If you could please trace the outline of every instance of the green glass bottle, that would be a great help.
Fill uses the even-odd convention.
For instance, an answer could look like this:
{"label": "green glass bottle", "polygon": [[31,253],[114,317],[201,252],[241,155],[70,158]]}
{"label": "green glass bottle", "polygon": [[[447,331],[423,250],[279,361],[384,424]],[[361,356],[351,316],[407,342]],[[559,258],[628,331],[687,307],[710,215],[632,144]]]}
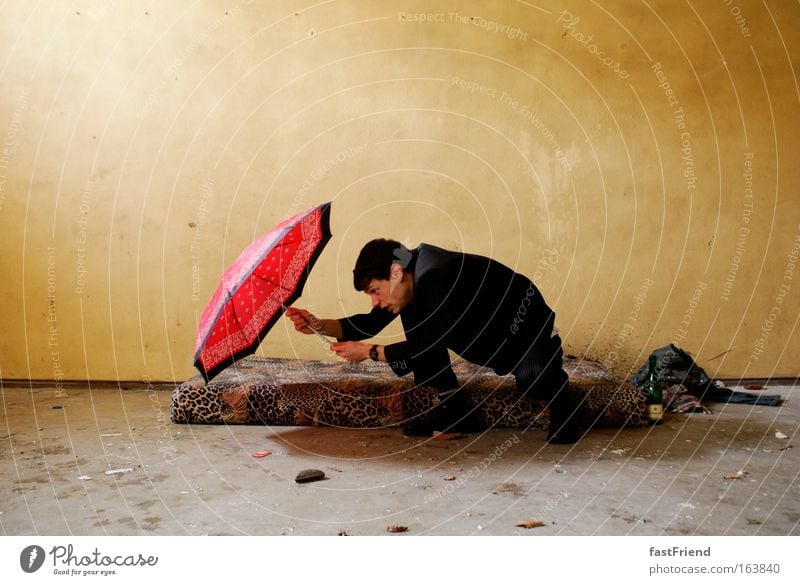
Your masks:
{"label": "green glass bottle", "polygon": [[645,382],[644,388],[646,395],[646,405],[647,417],[650,424],[661,424],[663,421],[663,396],[661,380],[658,374],[656,357],[651,355],[649,359],[649,372],[647,380]]}

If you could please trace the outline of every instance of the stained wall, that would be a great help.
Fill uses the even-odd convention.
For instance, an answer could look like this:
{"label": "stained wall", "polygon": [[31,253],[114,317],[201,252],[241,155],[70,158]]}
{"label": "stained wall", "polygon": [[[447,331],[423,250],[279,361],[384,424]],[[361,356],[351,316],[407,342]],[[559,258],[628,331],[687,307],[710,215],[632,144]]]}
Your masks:
{"label": "stained wall", "polygon": [[[798,49],[799,8],[788,2],[595,2],[257,2],[208,0],[147,5],[136,2],[4,3],[0,26],[0,228],[2,236],[0,303],[0,374],[2,378],[180,380],[191,374],[196,323],[223,270],[249,241],[285,217],[324,201],[333,201],[333,239],[322,255],[299,304],[324,317],[365,310],[369,301],[349,284],[353,260],[364,241],[383,235],[490,255],[535,278],[555,310],[568,353],[600,360],[622,375],[639,366],[651,349],[672,342],[691,352],[713,376],[798,376],[800,214]],[[331,357],[317,339],[300,336],[281,323],[266,338],[259,355],[316,358]],[[381,339],[396,340],[402,334],[395,326]]]}

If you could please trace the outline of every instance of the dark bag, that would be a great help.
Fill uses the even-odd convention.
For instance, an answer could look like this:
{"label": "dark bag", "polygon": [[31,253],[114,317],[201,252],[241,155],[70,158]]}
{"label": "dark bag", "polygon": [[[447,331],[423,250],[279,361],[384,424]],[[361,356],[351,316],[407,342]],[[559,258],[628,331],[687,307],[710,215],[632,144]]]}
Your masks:
{"label": "dark bag", "polygon": [[[689,392],[700,400],[706,399],[711,401],[773,406],[777,406],[781,399],[780,395],[764,395],[758,396],[744,392],[734,391],[723,386],[719,387],[710,379],[702,368],[696,364],[692,357],[686,352],[672,344],[653,350],[651,355],[656,357],[658,375],[666,387],[676,384],[683,385]],[[642,388],[649,374],[649,366],[646,362],[631,380],[634,386]]]}
{"label": "dark bag", "polygon": [[[689,354],[672,344],[652,351],[651,356],[655,356],[657,361],[657,371],[661,380],[666,385],[683,384],[693,395],[697,389],[705,391],[711,382],[704,370],[697,365]],[[649,367],[647,362],[632,378],[633,385],[641,388],[649,375]]]}

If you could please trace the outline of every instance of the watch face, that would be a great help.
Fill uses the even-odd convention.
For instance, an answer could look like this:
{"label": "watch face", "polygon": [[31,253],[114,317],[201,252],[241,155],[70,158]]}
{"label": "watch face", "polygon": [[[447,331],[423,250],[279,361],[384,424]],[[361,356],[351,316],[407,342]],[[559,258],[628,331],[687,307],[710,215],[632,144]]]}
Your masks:
{"label": "watch face", "polygon": [[378,361],[378,353],[377,348],[378,347],[374,346],[370,348],[369,353],[370,358],[374,361]]}

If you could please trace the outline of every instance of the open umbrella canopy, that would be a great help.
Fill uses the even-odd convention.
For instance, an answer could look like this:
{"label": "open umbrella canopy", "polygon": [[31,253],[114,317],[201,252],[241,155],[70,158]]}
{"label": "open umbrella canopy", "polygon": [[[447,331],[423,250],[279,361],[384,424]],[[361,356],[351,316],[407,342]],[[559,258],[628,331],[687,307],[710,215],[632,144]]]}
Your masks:
{"label": "open umbrella canopy", "polygon": [[282,314],[284,310],[300,296],[307,277],[316,260],[331,236],[329,224],[330,203],[325,203],[279,223],[272,231],[259,237],[245,248],[237,259],[222,275],[220,284],[201,315],[195,346],[195,365],[207,381],[239,359],[254,352],[266,334]]}

